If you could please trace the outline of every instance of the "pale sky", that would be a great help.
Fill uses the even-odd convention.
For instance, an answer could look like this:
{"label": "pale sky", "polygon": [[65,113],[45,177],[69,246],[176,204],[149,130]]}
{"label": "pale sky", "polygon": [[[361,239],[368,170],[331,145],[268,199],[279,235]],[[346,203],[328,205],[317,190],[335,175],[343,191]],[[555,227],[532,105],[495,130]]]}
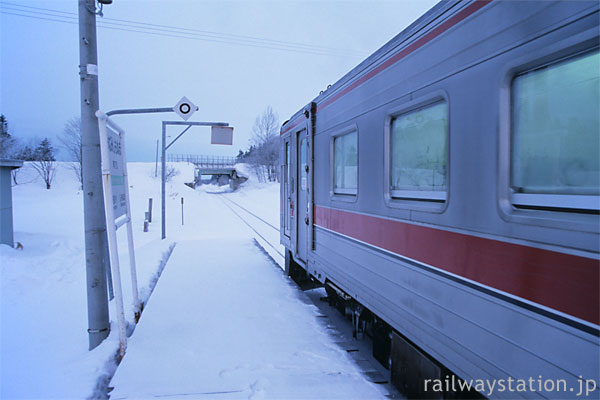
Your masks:
{"label": "pale sky", "polygon": [[[270,106],[277,112],[281,123],[317,96],[328,84],[332,84],[436,4],[437,0],[359,1],[285,1],[113,0],[113,4],[104,7],[104,17],[97,17],[100,105],[103,111],[126,108],[172,107],[184,95],[200,107],[189,121],[227,122],[235,128],[233,146],[210,145],[210,129],[194,127],[169,149],[169,153],[231,155],[248,148],[254,119]],[[58,145],[55,137],[61,133],[66,121],[80,114],[80,96],[77,0],[0,0],[0,112],[8,118],[10,134],[23,139],[48,137]],[[156,141],[161,135],[161,120],[181,120],[174,114],[115,116],[113,120],[127,131],[128,161],[154,161]],[[167,135],[175,137],[182,128],[170,127]]]}

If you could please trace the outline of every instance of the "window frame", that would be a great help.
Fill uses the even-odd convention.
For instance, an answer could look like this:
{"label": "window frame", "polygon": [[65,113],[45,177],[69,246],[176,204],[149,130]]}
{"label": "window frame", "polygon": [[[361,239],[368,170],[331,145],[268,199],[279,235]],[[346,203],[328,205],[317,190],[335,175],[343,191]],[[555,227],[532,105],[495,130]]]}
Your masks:
{"label": "window frame", "polygon": [[[600,196],[595,195],[573,194],[567,194],[521,193],[515,192],[509,178],[509,187],[511,203],[517,208],[530,207],[536,207],[549,209],[554,208],[564,209],[564,212],[576,212],[568,210],[580,210],[599,211],[600,209],[598,202]],[[542,64],[528,70],[522,71],[513,76],[511,82],[511,129],[510,136],[511,146],[510,177],[514,171],[514,163],[515,165],[513,144],[516,131],[513,121],[515,110],[515,94],[514,85],[516,80],[520,77],[532,73],[541,72],[543,68],[555,66],[575,59],[584,57],[600,50],[598,48],[585,51],[579,52],[569,56],[560,58],[553,61]]]}
{"label": "window frame", "polygon": [[[357,201],[360,184],[359,180],[360,160],[360,136],[358,127],[356,124],[352,124],[334,132],[330,137],[329,167],[330,185],[330,199],[347,202],[355,202]],[[335,164],[334,160],[335,152],[335,139],[342,137],[356,132],[357,144],[357,170],[356,175],[357,189],[347,189],[335,188]]]}
{"label": "window frame", "polygon": [[[597,232],[600,215],[572,211],[577,207],[560,207],[569,195],[537,194],[527,194],[515,193],[511,186],[512,162],[513,116],[513,82],[516,77],[528,72],[534,71],[547,65],[553,65],[570,58],[574,58],[599,49],[600,45],[597,37],[593,30],[589,30],[577,38],[568,38],[552,45],[535,49],[522,56],[516,58],[506,65],[500,75],[498,130],[498,179],[497,183],[498,199],[498,212],[502,219],[509,222],[587,232]],[[516,206],[515,199],[520,203]],[[586,197],[582,195],[577,197]]]}
{"label": "window frame", "polygon": [[[405,102],[401,105],[388,110],[385,120],[384,135],[384,186],[383,190],[385,203],[388,207],[442,213],[447,209],[450,198],[451,156],[451,104],[447,92],[443,90],[437,90]],[[447,120],[446,131],[446,191],[426,191],[392,190],[392,121],[401,116],[439,103],[445,103]],[[397,194],[406,195],[401,197]]]}

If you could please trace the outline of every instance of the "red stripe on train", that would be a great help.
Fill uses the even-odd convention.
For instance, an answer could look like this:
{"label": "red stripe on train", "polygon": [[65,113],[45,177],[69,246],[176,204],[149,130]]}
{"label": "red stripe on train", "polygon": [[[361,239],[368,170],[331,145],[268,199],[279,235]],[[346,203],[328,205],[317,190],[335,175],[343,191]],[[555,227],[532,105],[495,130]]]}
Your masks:
{"label": "red stripe on train", "polygon": [[600,323],[600,264],[597,260],[521,245],[395,221],[338,210],[315,206],[315,224],[322,227],[443,270],[596,324]]}
{"label": "red stripe on train", "polygon": [[281,131],[280,135],[282,135],[284,134],[301,123],[306,120],[306,117],[303,118],[305,119],[301,119],[301,117],[298,117],[298,118],[294,123],[288,122],[289,126],[286,126],[284,130]]}
{"label": "red stripe on train", "polygon": [[434,39],[471,15],[489,3],[494,0],[478,0],[473,3],[443,23],[396,54],[377,67],[370,71],[362,77],[328,99],[318,105],[318,111],[323,109],[357,87],[364,83],[388,68]]}

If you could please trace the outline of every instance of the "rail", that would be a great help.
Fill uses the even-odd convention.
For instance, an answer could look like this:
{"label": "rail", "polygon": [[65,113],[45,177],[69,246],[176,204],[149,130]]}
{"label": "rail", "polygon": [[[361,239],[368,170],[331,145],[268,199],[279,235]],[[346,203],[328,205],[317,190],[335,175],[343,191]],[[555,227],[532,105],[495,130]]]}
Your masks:
{"label": "rail", "polygon": [[[260,229],[254,224],[250,223],[249,219],[243,217],[238,211],[242,210],[246,215],[249,215],[259,222],[264,226],[270,228],[276,232],[279,232],[279,229],[264,219],[260,217],[226,196],[219,194],[218,196],[225,206],[229,208],[232,212],[234,214],[245,224],[261,239],[279,255],[283,260],[285,257],[281,250],[277,248],[277,244],[274,244],[266,238],[263,230],[262,235],[259,231]],[[237,212],[230,204],[236,206],[238,210]]]}

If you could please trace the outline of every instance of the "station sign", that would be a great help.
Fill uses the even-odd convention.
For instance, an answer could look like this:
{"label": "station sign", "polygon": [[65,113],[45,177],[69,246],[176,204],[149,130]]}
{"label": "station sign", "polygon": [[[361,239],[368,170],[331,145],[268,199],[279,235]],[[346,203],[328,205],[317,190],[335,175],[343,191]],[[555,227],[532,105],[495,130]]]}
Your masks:
{"label": "station sign", "polygon": [[120,267],[117,238],[117,230],[123,226],[127,226],[127,237],[135,322],[139,320],[142,307],[138,292],[134,244],[129,192],[125,143],[125,131],[100,111],[96,111],[96,115],[98,119],[100,142],[102,178],[103,184],[106,225],[110,263],[112,272],[112,280],[114,288],[114,296],[116,305],[120,347],[120,356],[124,356],[127,343],[126,329],[127,325],[124,309]]}
{"label": "station sign", "polygon": [[106,134],[107,164],[107,171],[110,177],[111,195],[112,199],[113,217],[116,219],[127,213],[127,205],[128,197],[127,188],[125,184],[124,159],[122,138],[119,132],[107,125],[105,130]]}

